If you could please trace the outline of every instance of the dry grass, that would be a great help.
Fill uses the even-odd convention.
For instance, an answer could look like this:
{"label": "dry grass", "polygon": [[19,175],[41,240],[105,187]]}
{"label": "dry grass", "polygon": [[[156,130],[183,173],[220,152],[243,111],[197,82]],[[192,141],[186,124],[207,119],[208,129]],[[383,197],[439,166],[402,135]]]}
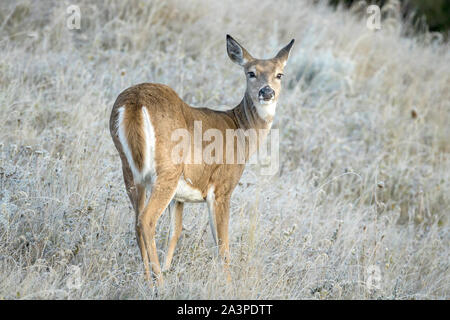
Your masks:
{"label": "dry grass", "polygon": [[[236,105],[244,92],[244,80],[240,70],[228,60],[225,50],[225,32],[236,36],[256,57],[269,57],[293,37],[297,39],[288,66],[274,127],[280,129],[280,173],[273,177],[258,176],[256,168],[249,165],[232,199],[230,234],[233,280],[229,285],[222,279],[221,268],[210,238],[205,205],[190,205],[186,208],[183,235],[176,250],[172,268],[157,298],[336,299],[448,299],[450,294],[449,263],[450,125],[450,49],[431,33],[408,38],[402,36],[409,28],[401,24],[394,4],[385,13],[382,31],[372,32],[352,14],[296,1],[221,1],[196,2],[183,0],[159,1],[78,1],[82,12],[81,31],[70,31],[66,26],[68,1],[1,1],[0,12],[0,298],[99,299],[151,299],[157,296],[143,281],[143,269],[134,234],[134,215],[124,190],[119,159],[108,132],[109,114],[116,96],[126,87],[141,82],[160,82],[170,85],[187,101],[198,106]],[[160,257],[164,256],[169,218],[164,214],[158,226]],[[370,291],[366,283],[373,265],[381,271],[379,287]],[[80,268],[81,288],[70,286],[76,274],[74,265]]]}

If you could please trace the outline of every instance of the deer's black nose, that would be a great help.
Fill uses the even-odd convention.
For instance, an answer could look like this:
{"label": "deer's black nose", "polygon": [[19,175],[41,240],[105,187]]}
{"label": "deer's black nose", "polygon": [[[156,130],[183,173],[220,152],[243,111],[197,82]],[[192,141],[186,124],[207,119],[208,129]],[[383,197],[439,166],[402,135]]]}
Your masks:
{"label": "deer's black nose", "polygon": [[273,99],[275,94],[274,90],[269,86],[267,84],[266,86],[261,89],[260,88],[259,94],[259,98],[267,101]]}

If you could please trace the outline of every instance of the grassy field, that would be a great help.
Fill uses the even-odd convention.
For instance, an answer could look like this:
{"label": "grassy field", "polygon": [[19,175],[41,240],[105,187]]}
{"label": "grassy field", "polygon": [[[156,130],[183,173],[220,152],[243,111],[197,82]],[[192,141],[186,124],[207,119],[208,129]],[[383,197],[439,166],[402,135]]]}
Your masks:
{"label": "grassy field", "polygon": [[[70,30],[67,25],[69,1],[1,1],[0,6],[0,299],[226,299],[450,299],[449,253],[450,167],[450,44],[441,42],[438,34],[426,33],[404,38],[409,28],[401,22],[395,0],[383,9],[382,30],[368,30],[364,15],[350,11],[332,11],[326,4],[312,5],[310,1],[178,1],[77,1],[81,12],[81,30]],[[287,67],[274,126],[280,130],[280,169],[275,176],[261,176],[256,165],[248,166],[232,199],[230,230],[232,283],[226,283],[209,231],[206,206],[200,203],[185,206],[184,229],[176,250],[171,270],[165,275],[165,284],[156,294],[143,280],[143,268],[134,232],[134,215],[123,185],[120,161],[109,134],[108,123],[113,101],[123,89],[143,81],[170,84],[188,104],[212,107],[237,105],[246,87],[242,71],[228,59],[225,47],[225,33],[235,36],[255,57],[270,58],[292,38],[296,39]],[[165,256],[169,224],[168,214],[161,216],[156,237],[161,260]]]}

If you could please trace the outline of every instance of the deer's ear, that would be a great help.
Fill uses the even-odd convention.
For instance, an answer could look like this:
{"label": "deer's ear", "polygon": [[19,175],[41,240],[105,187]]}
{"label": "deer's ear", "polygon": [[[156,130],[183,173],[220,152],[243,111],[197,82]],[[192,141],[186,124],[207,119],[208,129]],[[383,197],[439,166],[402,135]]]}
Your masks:
{"label": "deer's ear", "polygon": [[293,45],[295,40],[293,38],[288,45],[281,49],[275,57],[277,59],[283,63],[284,66],[289,56],[290,51]]}
{"label": "deer's ear", "polygon": [[249,54],[247,50],[241,46],[238,42],[229,35],[228,34],[226,38],[227,48],[227,53],[231,60],[241,66],[243,66],[254,58]]}

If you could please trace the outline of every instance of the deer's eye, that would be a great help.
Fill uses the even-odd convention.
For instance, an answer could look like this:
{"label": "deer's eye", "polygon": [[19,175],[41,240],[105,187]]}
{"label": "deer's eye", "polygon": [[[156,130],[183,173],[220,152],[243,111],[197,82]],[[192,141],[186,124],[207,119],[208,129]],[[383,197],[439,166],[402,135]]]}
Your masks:
{"label": "deer's eye", "polygon": [[281,79],[283,75],[282,73],[278,73],[276,76],[277,79]]}
{"label": "deer's eye", "polygon": [[250,78],[256,78],[256,76],[254,72],[249,72],[247,73],[249,77]]}

